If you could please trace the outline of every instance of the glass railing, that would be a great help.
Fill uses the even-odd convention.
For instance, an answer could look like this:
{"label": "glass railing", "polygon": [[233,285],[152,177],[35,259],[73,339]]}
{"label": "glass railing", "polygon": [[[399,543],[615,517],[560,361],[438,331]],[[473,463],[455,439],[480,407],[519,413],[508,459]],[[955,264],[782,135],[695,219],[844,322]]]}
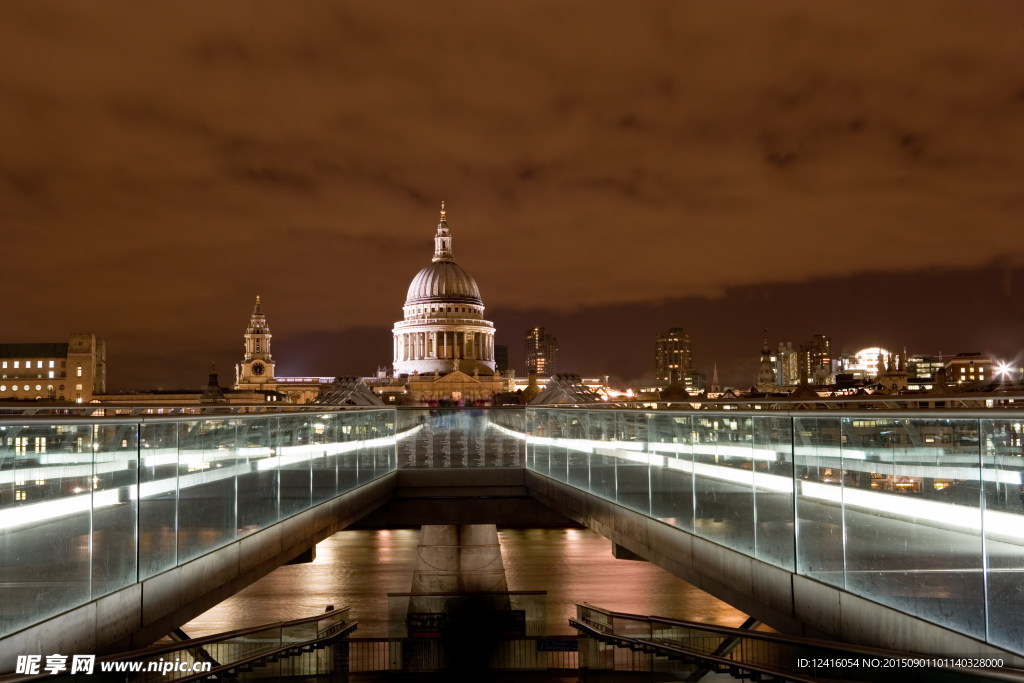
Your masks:
{"label": "glass railing", "polygon": [[238,414],[185,417],[0,417],[0,637],[177,566],[395,470],[395,410],[381,409],[244,415]]}
{"label": "glass railing", "polygon": [[864,412],[854,413],[532,408],[335,410],[249,414],[108,417],[14,416],[0,418],[0,632],[5,635],[174,567],[399,468],[527,468],[756,558],[1016,652],[1024,652],[1024,474],[1023,415],[1012,410]]}
{"label": "glass railing", "polygon": [[397,451],[398,467],[406,469],[522,468],[525,460],[524,421],[525,411],[519,407],[454,408],[401,408],[397,410]]}
{"label": "glass railing", "polygon": [[981,412],[927,411],[896,415],[873,411],[851,414],[604,410],[533,408],[527,410],[527,468],[745,554],[1018,653],[1024,653],[1024,444],[1024,414],[997,410]]}

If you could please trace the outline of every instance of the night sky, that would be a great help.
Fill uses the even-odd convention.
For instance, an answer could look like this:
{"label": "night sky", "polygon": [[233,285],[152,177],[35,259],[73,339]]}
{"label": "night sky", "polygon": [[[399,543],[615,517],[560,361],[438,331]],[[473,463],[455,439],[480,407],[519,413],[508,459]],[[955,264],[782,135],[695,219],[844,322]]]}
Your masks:
{"label": "night sky", "polygon": [[675,325],[692,332],[696,366],[741,387],[752,384],[764,327],[773,342],[830,333],[839,352],[877,344],[923,353],[981,351],[1012,359],[1024,344],[1024,2],[975,0],[672,2],[260,2],[134,2],[5,0],[0,6],[0,220],[1,342],[60,341],[81,330],[107,339],[110,387],[202,386],[211,361],[230,382],[254,298],[262,295],[280,375],[368,374],[391,361],[391,334],[411,279],[430,259],[440,200],[446,200],[456,260],[477,278],[490,318],[520,371],[524,330],[542,324],[560,339],[561,370],[631,381],[653,376],[653,335]]}

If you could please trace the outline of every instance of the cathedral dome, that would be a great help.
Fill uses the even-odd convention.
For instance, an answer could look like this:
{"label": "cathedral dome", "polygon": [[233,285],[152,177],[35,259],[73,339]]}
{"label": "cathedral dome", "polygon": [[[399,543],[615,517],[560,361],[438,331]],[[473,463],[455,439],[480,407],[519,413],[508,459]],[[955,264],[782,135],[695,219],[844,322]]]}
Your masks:
{"label": "cathedral dome", "polygon": [[406,305],[437,303],[464,303],[483,306],[477,282],[460,266],[453,261],[438,261],[427,265],[413,278],[407,293]]}
{"label": "cathedral dome", "polygon": [[435,249],[431,264],[421,269],[411,282],[407,293],[406,306],[438,303],[469,304],[483,307],[477,282],[460,266],[454,262],[452,251],[452,239],[446,218],[446,213],[442,202],[441,216],[435,237]]}
{"label": "cathedral dome", "polygon": [[[434,251],[432,262],[420,270],[410,282],[404,307],[404,319],[396,322],[393,329],[394,370],[399,375],[449,374],[458,371],[474,377],[473,383],[479,384],[478,375],[495,376],[494,343],[494,324],[484,319],[484,307],[476,281],[453,259],[452,239],[442,201],[440,221],[434,239]],[[450,394],[463,393],[461,389]]]}

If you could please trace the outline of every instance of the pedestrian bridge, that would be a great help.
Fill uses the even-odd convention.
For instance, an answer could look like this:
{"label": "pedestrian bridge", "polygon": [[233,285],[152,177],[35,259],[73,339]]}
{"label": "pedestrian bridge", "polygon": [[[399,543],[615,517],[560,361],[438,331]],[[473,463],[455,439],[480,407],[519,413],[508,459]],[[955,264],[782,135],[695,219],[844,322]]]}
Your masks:
{"label": "pedestrian bridge", "polygon": [[[412,505],[422,524],[458,509],[471,516],[481,500],[528,498],[613,540],[619,551],[650,560],[782,631],[907,651],[970,655],[1001,651],[1024,655],[1023,412],[1012,410],[718,411],[590,408],[398,409],[330,409],[159,415],[153,408],[104,410],[29,410],[0,416],[0,670],[13,670],[16,654],[102,652],[147,644],[282,564],[301,556],[322,538],[371,515],[387,520],[388,505]],[[492,505],[486,512],[501,521],[515,506]]]}

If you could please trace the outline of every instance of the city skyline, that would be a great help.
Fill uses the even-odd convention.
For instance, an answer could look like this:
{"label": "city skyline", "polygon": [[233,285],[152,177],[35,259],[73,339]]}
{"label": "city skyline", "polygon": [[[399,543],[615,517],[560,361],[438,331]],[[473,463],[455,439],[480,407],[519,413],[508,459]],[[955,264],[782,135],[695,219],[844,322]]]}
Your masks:
{"label": "city skyline", "polygon": [[653,376],[653,338],[662,330],[681,326],[693,335],[694,367],[708,372],[716,361],[723,384],[749,387],[756,375],[763,328],[774,342],[829,334],[840,352],[881,344],[924,353],[979,351],[1010,361],[1024,348],[1024,252],[1013,239],[1023,206],[1024,144],[1023,7],[1014,2],[881,4],[749,3],[728,9],[657,2],[641,13],[610,5],[598,12],[528,3],[502,8],[445,3],[393,13],[377,7],[176,4],[174,8],[17,2],[4,5],[0,32],[9,56],[0,66],[1,137],[6,157],[0,172],[0,219],[5,227],[5,319],[0,342],[54,341],[87,331],[107,340],[110,386],[200,386],[213,360],[223,381],[232,376],[254,296],[263,296],[281,374],[367,374],[391,361],[390,326],[399,318],[406,286],[429,254],[439,202],[447,200],[458,262],[473,274],[514,369],[524,369],[519,340],[530,327],[544,326],[559,338],[561,369],[630,381]]}

